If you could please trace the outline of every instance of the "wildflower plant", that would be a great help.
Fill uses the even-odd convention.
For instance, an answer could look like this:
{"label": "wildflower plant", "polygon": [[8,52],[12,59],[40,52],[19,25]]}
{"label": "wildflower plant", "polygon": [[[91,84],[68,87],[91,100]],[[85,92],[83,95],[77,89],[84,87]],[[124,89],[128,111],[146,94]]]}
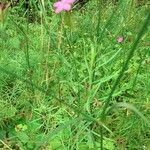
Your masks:
{"label": "wildflower plant", "polygon": [[[18,9],[22,9],[22,4],[15,9],[11,8],[8,13],[6,21],[2,23],[7,27],[0,30],[0,124],[0,149],[84,149],[107,150],[124,149],[143,149],[149,149],[149,129],[150,125],[149,116],[149,101],[148,97],[149,91],[149,79],[150,72],[148,67],[149,63],[149,47],[144,45],[148,37],[146,38],[150,14],[146,16],[144,7],[139,10],[134,11],[128,1],[124,0],[118,2],[115,6],[111,4],[106,8],[100,0],[90,0],[86,8],[81,11],[74,11],[72,14],[72,6],[88,0],[57,0],[55,4],[48,0],[49,5],[45,1],[41,1],[41,7],[37,8],[38,12],[40,8],[40,21],[30,23],[28,20],[18,13]],[[45,6],[54,6],[55,13],[47,14],[51,10]],[[130,32],[134,42],[128,42],[128,36],[126,32]],[[4,8],[1,4],[0,12],[4,13]],[[35,0],[30,1],[36,5]],[[131,13],[126,13],[129,8]]]}

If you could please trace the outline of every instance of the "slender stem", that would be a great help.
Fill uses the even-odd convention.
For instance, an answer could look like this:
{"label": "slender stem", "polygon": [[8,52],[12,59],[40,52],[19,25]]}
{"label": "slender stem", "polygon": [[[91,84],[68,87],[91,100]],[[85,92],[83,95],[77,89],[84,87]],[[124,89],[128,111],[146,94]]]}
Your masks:
{"label": "slender stem", "polygon": [[98,41],[99,37],[100,27],[101,13],[101,0],[97,0],[97,4],[98,14],[98,20],[96,29],[97,33],[96,32],[97,39]]}
{"label": "slender stem", "polygon": [[8,150],[12,150],[4,141],[0,140],[1,143],[6,147],[7,147]]}
{"label": "slender stem", "polygon": [[142,63],[144,60],[148,52],[148,50],[146,50],[143,57],[142,59],[141,57],[138,67],[136,74],[136,75],[133,81],[131,90],[133,91],[135,85],[137,80],[140,69],[141,69]]}
{"label": "slender stem", "polygon": [[101,135],[100,144],[100,149],[103,150],[103,128],[104,127],[100,126],[100,137]]}
{"label": "slender stem", "polygon": [[[25,55],[28,68],[27,71],[29,73],[29,77],[30,79],[32,92],[34,93],[34,89],[32,77],[32,71],[30,63],[30,59],[29,50],[29,45],[28,38],[29,37],[25,36],[26,42],[26,48]],[[27,24],[27,34],[29,29],[28,21]],[[28,19],[29,17],[29,11],[28,9],[27,13]]]}

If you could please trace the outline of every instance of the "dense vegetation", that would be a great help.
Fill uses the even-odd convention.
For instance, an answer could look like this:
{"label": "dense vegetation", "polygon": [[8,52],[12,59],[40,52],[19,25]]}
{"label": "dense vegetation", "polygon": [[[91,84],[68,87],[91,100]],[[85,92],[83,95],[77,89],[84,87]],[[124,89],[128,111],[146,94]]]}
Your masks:
{"label": "dense vegetation", "polygon": [[31,0],[27,9],[23,0],[2,9],[2,2],[0,8],[0,149],[29,150],[101,150],[149,150],[150,148],[150,78],[150,54],[149,45],[150,37],[148,36],[150,15],[148,1],[127,0],[113,1],[109,0],[105,1],[93,0],[89,1],[82,7],[78,4],[72,7],[72,11],[54,14],[53,1],[44,0],[38,1]]}

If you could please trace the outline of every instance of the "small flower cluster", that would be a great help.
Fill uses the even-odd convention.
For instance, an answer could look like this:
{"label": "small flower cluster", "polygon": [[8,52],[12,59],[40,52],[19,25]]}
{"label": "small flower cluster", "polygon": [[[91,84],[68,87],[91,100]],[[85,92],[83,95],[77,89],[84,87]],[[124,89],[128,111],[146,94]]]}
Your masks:
{"label": "small flower cluster", "polygon": [[119,36],[117,39],[118,44],[119,43],[122,43],[124,41],[124,37],[123,36]]}
{"label": "small flower cluster", "polygon": [[54,4],[55,9],[55,13],[60,13],[62,11],[70,11],[72,6],[72,4],[77,0],[61,0],[55,3]]}

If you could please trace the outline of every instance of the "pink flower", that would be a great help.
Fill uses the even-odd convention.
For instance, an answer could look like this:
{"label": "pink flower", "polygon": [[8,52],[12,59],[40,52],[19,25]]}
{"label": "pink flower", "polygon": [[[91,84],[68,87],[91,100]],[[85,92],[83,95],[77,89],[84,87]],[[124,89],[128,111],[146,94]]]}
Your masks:
{"label": "pink flower", "polygon": [[61,2],[71,4],[72,4],[77,0],[61,0]]}
{"label": "pink flower", "polygon": [[60,13],[62,11],[67,11],[71,10],[71,8],[72,4],[76,1],[74,0],[63,0],[59,1],[55,3],[54,4],[55,9],[55,13]]}
{"label": "pink flower", "polygon": [[117,42],[120,43],[122,43],[124,41],[124,37],[122,36],[121,36],[117,38]]}

